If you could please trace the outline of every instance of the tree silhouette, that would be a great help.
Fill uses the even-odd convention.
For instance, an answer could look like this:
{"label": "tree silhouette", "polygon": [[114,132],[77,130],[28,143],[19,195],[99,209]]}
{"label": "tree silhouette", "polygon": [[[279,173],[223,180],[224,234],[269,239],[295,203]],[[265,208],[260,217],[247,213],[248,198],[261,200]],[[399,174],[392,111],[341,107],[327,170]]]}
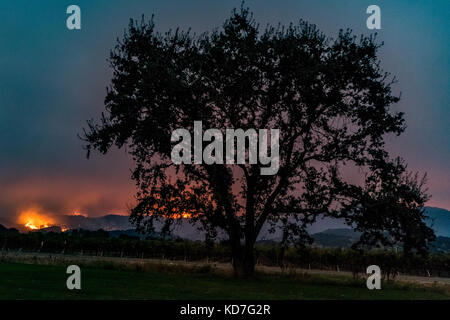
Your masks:
{"label": "tree silhouette", "polygon": [[[130,21],[128,29],[111,54],[110,61],[114,73],[105,99],[106,111],[100,122],[88,121],[88,128],[84,133],[88,155],[92,149],[105,153],[113,146],[126,147],[136,164],[132,176],[138,187],[137,204],[131,211],[131,219],[139,229],[152,230],[154,220],[163,221],[165,231],[182,216],[201,223],[210,240],[219,228],[228,235],[236,275],[248,276],[254,272],[254,245],[263,225],[282,226],[285,241],[299,241],[309,239],[305,228],[321,214],[346,216],[349,222],[358,217],[342,210],[351,201],[354,206],[357,192],[339,173],[346,165],[375,170],[389,163],[383,138],[386,133],[400,134],[404,129],[403,113],[390,111],[390,106],[400,99],[391,93],[392,78],[381,70],[377,56],[379,47],[374,36],[357,38],[349,31],[340,31],[336,39],[328,38],[313,25],[303,21],[295,25],[260,28],[247,8],[233,11],[221,29],[198,36],[178,30],[161,34],[156,32],[153,21]],[[223,131],[227,128],[264,129],[276,128],[280,130],[280,167],[275,175],[260,175],[261,164],[174,164],[171,160],[171,133],[178,128],[193,130],[193,121],[202,121],[204,128],[217,128]]]}
{"label": "tree silhouette", "polygon": [[425,188],[426,174],[420,179],[418,173],[413,174],[406,171],[406,166],[399,158],[389,163],[382,162],[373,167],[373,171],[366,177],[364,187],[342,184],[339,189],[342,196],[351,201],[344,204],[339,212],[339,216],[346,219],[349,223],[354,225],[357,230],[362,231],[362,235],[359,242],[353,246],[357,248],[363,246],[391,246],[397,244],[402,244],[405,255],[410,256],[413,251],[423,255],[428,253],[428,244],[436,239],[434,231],[425,224],[424,206],[429,197]]}

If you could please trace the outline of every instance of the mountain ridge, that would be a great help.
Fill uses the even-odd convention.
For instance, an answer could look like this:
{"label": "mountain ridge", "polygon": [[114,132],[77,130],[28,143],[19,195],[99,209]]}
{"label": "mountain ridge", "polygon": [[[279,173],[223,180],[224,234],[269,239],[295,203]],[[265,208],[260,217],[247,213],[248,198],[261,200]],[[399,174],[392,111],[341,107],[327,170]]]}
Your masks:
{"label": "mountain ridge", "polygon": [[[129,220],[129,216],[113,214],[107,214],[107,215],[95,217],[88,217],[80,215],[61,215],[55,216],[55,220],[59,222],[54,225],[70,229],[78,229],[95,230],[102,229],[106,231],[125,230],[129,230],[134,229]],[[442,208],[432,207],[425,207],[425,213],[427,217],[427,224],[435,230],[436,236],[450,237],[450,211]],[[316,234],[331,229],[344,229],[351,230],[353,229],[341,220],[327,217],[319,216],[316,223],[308,227],[309,234]],[[187,220],[183,220],[174,226],[173,234],[178,237],[193,240],[204,240],[204,234],[198,230],[199,225],[193,225]],[[258,241],[277,241],[281,240],[281,233],[278,229],[273,233],[269,232],[270,227],[266,223],[258,237]],[[222,232],[218,238],[226,238],[225,234]],[[161,225],[157,223],[155,226],[157,232]]]}

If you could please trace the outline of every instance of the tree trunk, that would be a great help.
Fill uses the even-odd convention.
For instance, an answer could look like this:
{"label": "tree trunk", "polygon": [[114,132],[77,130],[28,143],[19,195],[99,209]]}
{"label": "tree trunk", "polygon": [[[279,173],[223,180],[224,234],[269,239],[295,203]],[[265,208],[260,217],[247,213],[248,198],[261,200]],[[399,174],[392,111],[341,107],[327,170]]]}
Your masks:
{"label": "tree trunk", "polygon": [[285,269],[285,265],[284,261],[286,246],[283,244],[282,243],[278,257],[278,264],[281,270],[284,271]]}
{"label": "tree trunk", "polygon": [[282,271],[286,270],[285,269],[285,265],[284,260],[285,256],[285,252],[287,248],[288,244],[287,242],[288,238],[288,230],[286,229],[283,230],[283,235],[282,240],[280,244],[280,252],[278,258],[278,264]]}
{"label": "tree trunk", "polygon": [[233,268],[235,277],[246,278],[250,277],[254,275],[255,268],[254,243],[249,243],[244,246],[238,245],[240,246],[232,246]]}

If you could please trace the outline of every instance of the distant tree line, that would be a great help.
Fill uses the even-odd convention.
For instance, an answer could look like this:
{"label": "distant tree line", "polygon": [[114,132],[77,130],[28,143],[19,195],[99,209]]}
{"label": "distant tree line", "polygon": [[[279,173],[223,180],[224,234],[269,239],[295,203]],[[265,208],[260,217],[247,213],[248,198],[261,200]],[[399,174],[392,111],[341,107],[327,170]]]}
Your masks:
{"label": "distant tree line", "polygon": [[[146,259],[151,258],[193,261],[206,260],[212,262],[218,262],[231,263],[229,245],[225,242],[220,243],[189,241],[175,238],[170,240],[153,237],[148,237],[144,239],[127,235],[112,238],[107,231],[101,230],[95,231],[79,230],[63,233],[45,233],[39,232],[21,233],[14,229],[0,229],[0,244],[2,253],[15,251],[78,255],[138,258]],[[293,247],[285,248],[276,243],[256,244],[255,256],[257,265],[278,266],[286,270],[297,268],[333,270],[340,271],[351,271],[356,276],[364,273],[368,265],[374,264],[379,265],[385,276],[391,278],[400,273],[427,276],[450,276],[450,253],[430,254],[426,256],[416,255],[412,256],[391,250],[376,250],[364,251],[351,249],[306,247],[299,248]]]}

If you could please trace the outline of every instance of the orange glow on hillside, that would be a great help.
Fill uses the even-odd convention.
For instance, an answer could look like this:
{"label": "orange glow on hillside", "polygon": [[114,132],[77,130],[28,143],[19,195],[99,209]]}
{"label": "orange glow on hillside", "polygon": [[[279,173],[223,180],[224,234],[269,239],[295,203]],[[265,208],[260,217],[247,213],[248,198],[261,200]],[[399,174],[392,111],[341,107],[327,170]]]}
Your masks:
{"label": "orange glow on hillside", "polygon": [[82,213],[77,210],[76,210],[70,215],[75,216],[79,216],[88,217],[87,214]]}
{"label": "orange glow on hillside", "polygon": [[183,214],[175,214],[171,215],[171,218],[175,219],[188,218],[192,218],[193,216],[192,214],[185,212],[181,213]]}
{"label": "orange glow on hillside", "polygon": [[40,213],[38,209],[32,208],[21,212],[18,220],[20,224],[24,225],[27,229],[31,230],[35,230],[45,228],[51,226],[53,223],[53,219],[51,218],[47,215]]}
{"label": "orange glow on hillside", "polygon": [[181,214],[177,212],[181,211],[175,208],[171,210],[173,211],[171,212],[175,212],[168,216],[173,219],[179,219],[186,218],[184,219],[192,218],[196,216],[195,212],[191,210],[191,212],[184,210],[183,210]]}

